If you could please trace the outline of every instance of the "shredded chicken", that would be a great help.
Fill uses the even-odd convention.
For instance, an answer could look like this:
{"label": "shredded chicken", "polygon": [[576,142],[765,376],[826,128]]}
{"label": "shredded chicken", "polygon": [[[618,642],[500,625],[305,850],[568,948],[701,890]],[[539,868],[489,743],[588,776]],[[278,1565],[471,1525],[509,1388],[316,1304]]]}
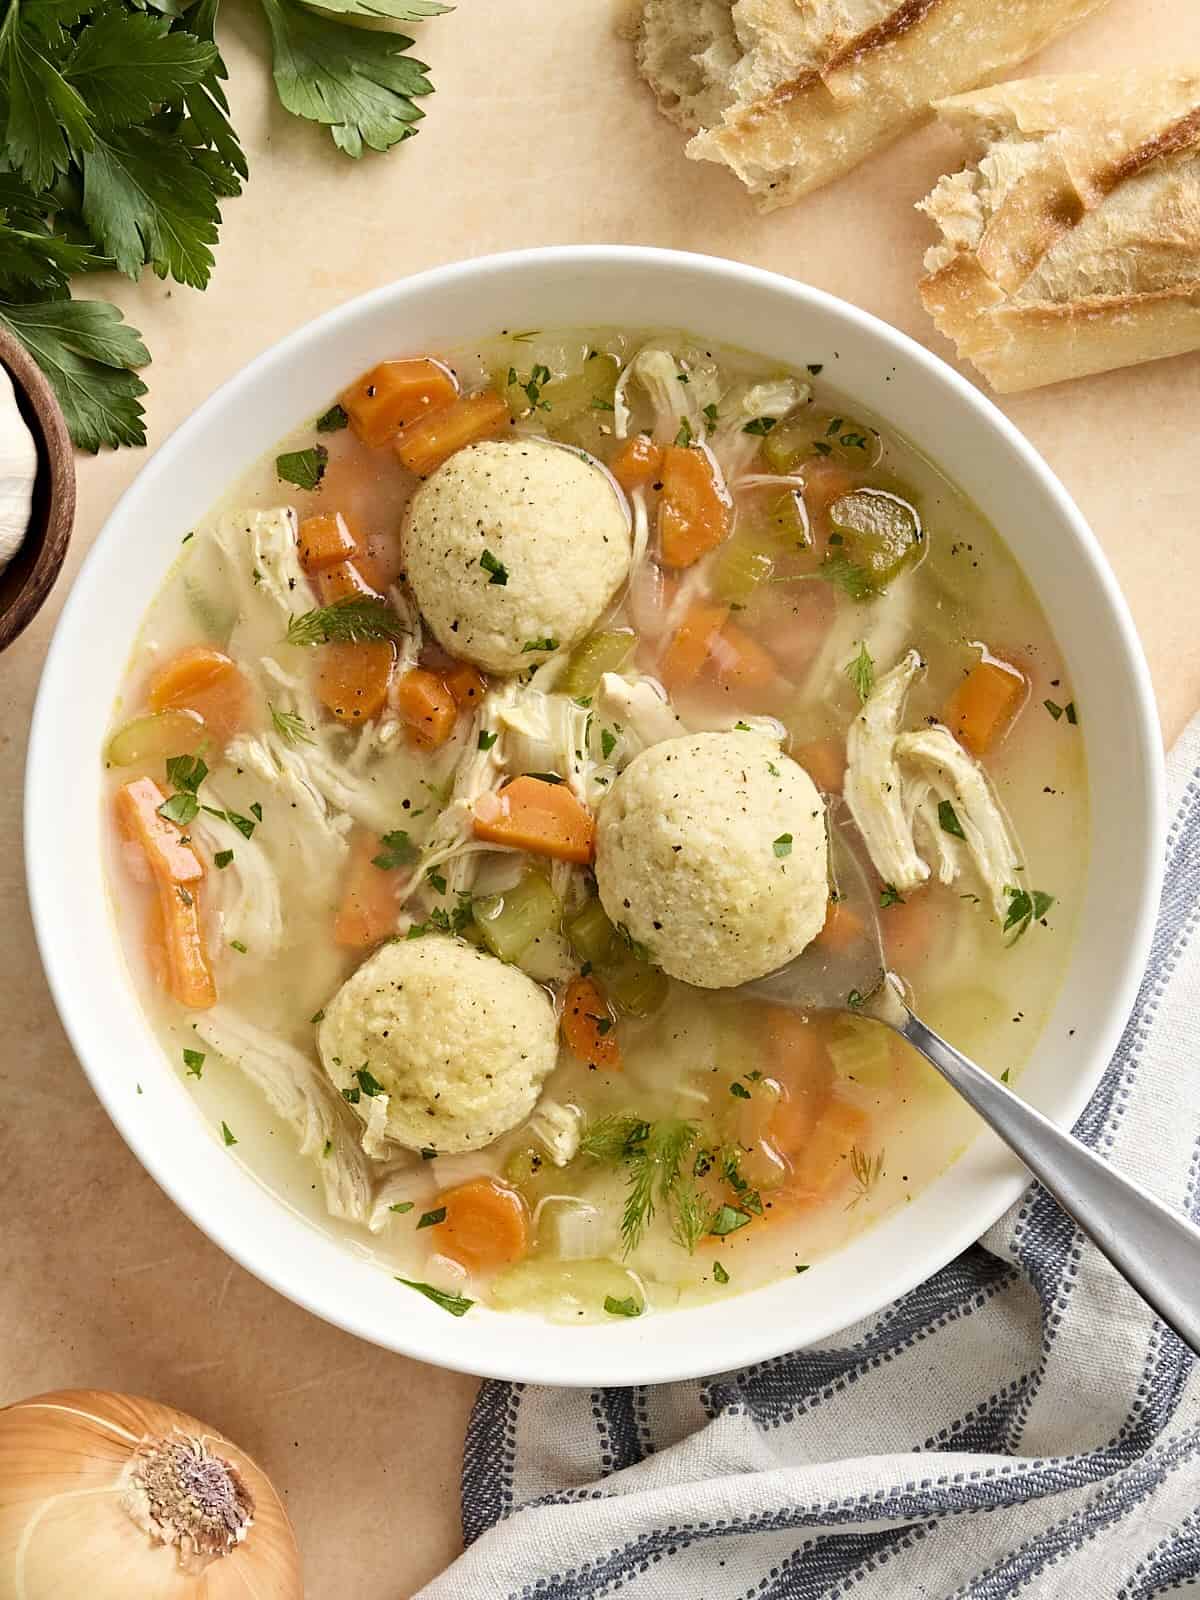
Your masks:
{"label": "shredded chicken", "polygon": [[529,1120],[528,1130],[545,1148],[553,1165],[564,1168],[577,1155],[582,1134],[583,1114],[576,1106],[563,1103],[544,1095]]}
{"label": "shredded chicken", "polygon": [[721,397],[718,407],[718,419],[709,439],[710,446],[726,479],[731,481],[743,474],[752,462],[759,446],[759,435],[744,432],[747,425],[761,419],[779,421],[805,402],[811,394],[810,386],[788,376],[749,384],[743,382],[735,385]]}
{"label": "shredded chicken", "polygon": [[[225,868],[210,875],[209,882],[224,947],[239,942],[256,962],[275,957],[282,941],[283,925],[279,879],[261,844],[253,837],[248,839],[224,817],[201,811],[189,825],[190,831],[211,854],[231,850],[233,859]],[[202,787],[203,803],[218,812],[228,809],[211,782],[206,781]]]}
{"label": "shredded chicken", "polygon": [[367,1220],[372,1189],[364,1156],[359,1147],[357,1118],[353,1127],[333,1087],[317,1063],[301,1051],[261,1029],[225,1005],[195,1014],[194,1029],[217,1054],[239,1068],[263,1095],[272,1110],[295,1130],[300,1140],[300,1155],[313,1158],[323,1185],[327,1208],[332,1215],[357,1223]]}
{"label": "shredded chicken", "polygon": [[[1006,890],[1019,880],[1020,864],[1016,841],[982,768],[945,728],[939,725],[904,733],[901,729],[908,690],[923,666],[918,653],[912,649],[879,680],[849,730],[844,796],[881,880],[903,893],[921,886],[934,870],[942,883],[954,883],[971,864],[986,890],[996,917],[1003,923],[1007,902]],[[965,837],[961,840],[946,830],[938,807],[949,803]]]}
{"label": "shredded chicken", "polygon": [[682,359],[669,349],[656,345],[646,345],[632,358],[619,377],[614,394],[614,436],[621,440],[628,436],[631,420],[628,392],[631,383],[637,383],[649,400],[654,412],[653,436],[660,443],[673,442],[685,422],[692,440],[703,441],[709,431],[704,408],[719,404],[720,390],[716,366],[705,363],[691,363],[685,368]]}

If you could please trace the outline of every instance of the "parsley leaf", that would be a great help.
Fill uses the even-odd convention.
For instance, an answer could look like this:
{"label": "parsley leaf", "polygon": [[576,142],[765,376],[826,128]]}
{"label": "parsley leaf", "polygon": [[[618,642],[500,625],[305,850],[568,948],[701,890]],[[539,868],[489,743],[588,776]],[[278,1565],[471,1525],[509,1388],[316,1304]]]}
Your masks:
{"label": "parsley leaf", "polygon": [[941,829],[952,836],[964,840],[966,836],[959,818],[952,803],[948,800],[944,800],[938,803],[938,818]]}
{"label": "parsley leaf", "polygon": [[715,1261],[713,1265],[713,1275],[714,1281],[724,1286],[730,1282],[730,1275],[726,1269],[720,1261]]}
{"label": "parsley leaf", "polygon": [[784,858],[790,855],[793,844],[793,836],[788,832],[777,837],[773,842],[773,850],[776,858]]}
{"label": "parsley leaf", "polygon": [[693,433],[687,418],[681,418],[679,428],[674,442],[677,447],[689,447],[693,441]]}
{"label": "parsley leaf", "polygon": [[221,1121],[221,1130],[224,1144],[227,1148],[237,1144],[238,1140],[232,1132],[225,1121]]}
{"label": "parsley leaf", "polygon": [[328,433],[344,430],[348,425],[349,419],[347,413],[340,403],[336,403],[316,420],[315,428],[318,433]]}
{"label": "parsley leaf", "polygon": [[320,485],[327,465],[328,452],[325,446],[318,444],[308,448],[279,455],[275,463],[279,480],[291,483],[304,490],[313,491]]}
{"label": "parsley leaf", "polygon": [[479,560],[480,567],[486,572],[490,574],[489,583],[493,585],[506,586],[508,582],[508,572],[504,565],[494,556],[490,550],[485,549]]}
{"label": "parsley leaf", "polygon": [[372,864],[381,870],[390,871],[415,860],[418,854],[417,848],[412,842],[407,832],[403,830],[395,830],[381,836],[382,851],[372,858]]}
{"label": "parsley leaf", "polygon": [[140,399],[147,387],[132,369],[144,366],[151,358],[137,331],[126,324],[116,307],[100,301],[53,298],[18,304],[0,300],[0,324],[26,347],[49,379],[62,410],[73,442],[81,449],[95,454],[102,446],[144,445],[146,438]]}
{"label": "parsley leaf", "polygon": [[481,730],[478,735],[477,744],[477,748],[484,751],[491,749],[496,742],[498,737],[498,732],[490,732],[485,730]]}
{"label": "parsley leaf", "polygon": [[414,124],[424,116],[414,100],[433,92],[425,64],[406,54],[414,40],[402,34],[361,29],[309,10],[293,0],[261,0],[272,36],[274,80],[281,103],[293,115],[328,126],[338,149],[357,159],[366,147],[382,152],[417,133]]}
{"label": "parsley leaf", "polygon": [[445,1205],[433,1210],[423,1213],[416,1225],[417,1229],[422,1229],[440,1224],[445,1220],[447,1213]]}
{"label": "parsley leaf", "polygon": [[742,432],[749,435],[764,436],[774,428],[778,419],[766,416],[762,416],[753,419],[743,427]]}
{"label": "parsley leaf", "polygon": [[643,1307],[633,1295],[623,1298],[617,1298],[611,1295],[606,1295],[604,1301],[604,1310],[609,1315],[633,1318],[641,1315]]}
{"label": "parsley leaf", "polygon": [[426,1283],[397,1277],[396,1281],[415,1290],[455,1317],[463,1317],[476,1302],[462,1296],[438,1289]]}
{"label": "parsley leaf", "polygon": [[845,666],[844,670],[854,687],[861,702],[865,703],[873,690],[875,681],[874,662],[865,642],[863,642],[857,655]]}
{"label": "parsley leaf", "polygon": [[206,1058],[205,1053],[192,1049],[184,1048],[182,1052],[182,1058],[188,1075],[193,1076],[198,1079],[202,1078],[203,1064]]}
{"label": "parsley leaf", "polygon": [[893,905],[902,905],[906,902],[892,883],[885,883],[880,892],[879,903],[881,908],[886,908]]}
{"label": "parsley leaf", "polygon": [[1033,920],[1041,921],[1055,903],[1055,897],[1040,890],[1029,891],[1013,886],[1007,886],[1004,891],[1009,901],[1006,917],[1001,932],[1012,935],[1008,942],[1011,947],[1026,931]]}

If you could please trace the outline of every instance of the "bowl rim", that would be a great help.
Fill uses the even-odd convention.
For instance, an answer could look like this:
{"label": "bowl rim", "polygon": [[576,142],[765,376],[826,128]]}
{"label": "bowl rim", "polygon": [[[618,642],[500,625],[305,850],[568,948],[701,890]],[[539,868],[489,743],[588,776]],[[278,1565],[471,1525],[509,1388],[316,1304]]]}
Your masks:
{"label": "bowl rim", "polygon": [[0,325],[0,365],[6,369],[15,389],[32,412],[38,459],[37,478],[46,475],[45,513],[35,530],[36,514],[26,534],[38,539],[38,548],[21,587],[17,589],[9,605],[0,614],[0,653],[9,647],[30,625],[50,595],[64,563],[71,536],[76,505],[77,485],[73,447],[62,410],[50,381],[24,345],[4,327]]}
{"label": "bowl rim", "polygon": [[[249,1229],[225,1228],[204,1208],[193,1181],[185,1180],[121,1100],[103,1051],[82,1032],[72,996],[77,974],[55,948],[55,924],[63,914],[39,870],[39,847],[53,844],[39,814],[43,777],[54,742],[52,686],[61,662],[78,643],[77,613],[84,607],[92,567],[118,534],[130,504],[171,471],[174,458],[241,389],[253,387],[315,340],[353,319],[430,291],[509,271],[564,272],[591,267],[704,273],[718,292],[722,283],[741,282],[788,297],[799,313],[809,307],[856,325],[878,343],[881,361],[892,354],[912,363],[993,431],[1021,462],[1069,530],[1103,598],[1124,657],[1122,667],[1137,711],[1135,735],[1144,787],[1145,837],[1130,840],[1129,866],[1137,868],[1137,910],[1124,935],[1125,961],[1108,988],[1106,1017],[1088,1071],[1078,1071],[1060,1097],[1054,1120],[1070,1126],[1089,1100],[1127,1023],[1150,947],[1161,884],[1165,808],[1162,746],[1151,679],[1130,613],[1099,543],[1062,484],[1026,438],[986,395],[932,352],[872,314],[815,287],[766,270],[714,256],[635,245],[567,245],[508,251],[442,265],[379,287],[338,305],[267,348],[215,390],[155,452],[114,507],[81,568],[50,643],[31,725],[25,799],[26,872],[36,939],[55,1005],[73,1049],[104,1109],[137,1159],[168,1196],[221,1250],[283,1296],[346,1331],[407,1356],[482,1377],[583,1387],[653,1383],[699,1377],[759,1362],[820,1342],[914,1289],[975,1241],[1014,1203],[1031,1178],[1007,1153],[990,1164],[986,1195],[945,1225],[939,1245],[889,1278],[882,1301],[873,1288],[848,1316],[834,1307],[799,1339],[786,1319],[743,1317],[736,1336],[722,1337],[718,1359],[668,1338],[630,1343],[614,1338],[585,1370],[535,1336],[516,1350],[493,1351],[484,1339],[461,1351],[443,1312],[402,1317],[386,1329],[280,1260]],[[498,1319],[544,1332],[551,1326],[543,1320],[485,1311],[492,1328]],[[747,1308],[777,1285],[767,1285],[737,1300]],[[661,1328],[686,1311],[647,1319]],[[560,1348],[587,1331],[564,1329]],[[274,1210],[282,1212],[287,1203],[272,1193]]]}

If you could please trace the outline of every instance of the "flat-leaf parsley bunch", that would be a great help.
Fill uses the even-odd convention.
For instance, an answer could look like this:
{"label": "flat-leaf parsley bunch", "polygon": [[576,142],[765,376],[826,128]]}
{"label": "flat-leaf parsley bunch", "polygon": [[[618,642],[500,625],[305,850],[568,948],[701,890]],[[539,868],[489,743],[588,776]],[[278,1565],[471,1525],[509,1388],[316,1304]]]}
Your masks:
{"label": "flat-leaf parsley bunch", "polygon": [[[0,0],[0,324],[19,339],[46,373],[61,403],[73,440],[82,449],[145,443],[139,369],[150,359],[141,337],[107,301],[71,299],[69,280],[80,273],[113,268],[136,280],[147,264],[160,276],[203,289],[212,270],[222,200],[237,195],[249,173],[222,85],[227,74],[214,37],[219,0]],[[357,159],[366,147],[383,152],[416,132],[419,98],[433,92],[425,65],[407,53],[414,41],[398,32],[345,19],[418,20],[451,9],[435,0],[258,0],[270,32],[276,90],[289,113],[328,126],[337,148]]]}

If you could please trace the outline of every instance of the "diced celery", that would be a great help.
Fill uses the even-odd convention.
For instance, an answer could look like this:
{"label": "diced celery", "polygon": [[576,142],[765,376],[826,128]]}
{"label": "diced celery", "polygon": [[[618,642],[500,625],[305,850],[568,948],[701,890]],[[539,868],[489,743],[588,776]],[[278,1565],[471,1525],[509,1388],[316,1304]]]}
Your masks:
{"label": "diced celery", "polygon": [[567,666],[557,686],[559,691],[574,698],[585,697],[595,692],[604,673],[620,671],[630,659],[637,644],[637,634],[631,629],[598,631],[583,640],[573,651]]}
{"label": "diced celery", "polygon": [[788,474],[808,460],[818,457],[831,458],[844,465],[861,470],[873,467],[882,453],[878,433],[850,417],[839,413],[807,411],[771,429],[764,439],[762,449],[764,457],[772,471]]}
{"label": "diced celery", "polygon": [[611,417],[616,383],[620,370],[616,357],[604,352],[594,353],[575,364],[575,358],[559,352],[557,360],[549,352],[542,361],[536,351],[515,353],[511,365],[493,369],[493,385],[503,394],[516,417],[533,412],[551,430],[593,411]]}
{"label": "diced celery", "polygon": [[613,966],[606,964],[598,969],[611,999],[621,1011],[640,1018],[650,1016],[662,1006],[668,994],[668,980],[662,971],[627,950]]}
{"label": "diced celery", "polygon": [[840,497],[830,505],[830,521],[835,531],[840,534],[849,559],[868,573],[875,589],[883,589],[920,554],[924,537],[920,518],[916,510],[907,500],[887,490],[863,487]]}
{"label": "diced celery", "polygon": [[182,709],[169,709],[140,716],[125,724],[112,735],[107,747],[106,758],[110,765],[123,767],[144,765],[164,760],[174,755],[195,753],[205,739],[205,727],[202,719],[194,712]]}
{"label": "diced celery", "polygon": [[812,548],[813,540],[810,520],[800,491],[790,490],[780,495],[771,505],[768,525],[776,537],[794,547],[805,549]]}
{"label": "diced celery", "polygon": [[838,1078],[869,1090],[883,1090],[893,1086],[895,1078],[891,1033],[883,1025],[869,1020],[838,1015],[831,1024],[827,1044],[828,1055]]}
{"label": "diced celery", "polygon": [[539,872],[529,872],[513,889],[477,899],[472,904],[472,914],[488,949],[503,961],[518,965],[536,936],[559,932],[562,912],[561,903],[545,877]]}
{"label": "diced celery", "polygon": [[620,939],[597,897],[592,898],[567,922],[565,931],[572,945],[582,961],[589,962],[596,968],[601,968],[617,958],[620,947]]}
{"label": "diced celery", "polygon": [[496,1308],[539,1313],[554,1322],[576,1325],[580,1322],[613,1320],[605,1310],[606,1299],[623,1302],[632,1298],[639,1309],[644,1308],[644,1294],[635,1275],[612,1260],[603,1259],[561,1262],[548,1257],[532,1257],[497,1275],[490,1286],[490,1301]]}
{"label": "diced celery", "polygon": [[616,384],[620,369],[615,357],[604,353],[597,353],[586,359],[581,370],[555,378],[542,390],[541,397],[550,407],[547,417],[556,424],[573,418],[586,411],[603,411],[610,416]]}
{"label": "diced celery", "polygon": [[727,543],[720,556],[713,577],[714,592],[719,599],[730,603],[744,605],[749,601],[759,584],[770,578],[775,563],[765,541],[740,535]]}
{"label": "diced celery", "polygon": [[184,595],[190,610],[209,640],[220,645],[227,643],[237,620],[236,611],[214,599],[193,577],[187,576],[183,582]]}
{"label": "diced celery", "polygon": [[566,939],[557,931],[547,930],[536,933],[519,957],[519,965],[529,976],[542,983],[566,982],[573,976],[577,967]]}

